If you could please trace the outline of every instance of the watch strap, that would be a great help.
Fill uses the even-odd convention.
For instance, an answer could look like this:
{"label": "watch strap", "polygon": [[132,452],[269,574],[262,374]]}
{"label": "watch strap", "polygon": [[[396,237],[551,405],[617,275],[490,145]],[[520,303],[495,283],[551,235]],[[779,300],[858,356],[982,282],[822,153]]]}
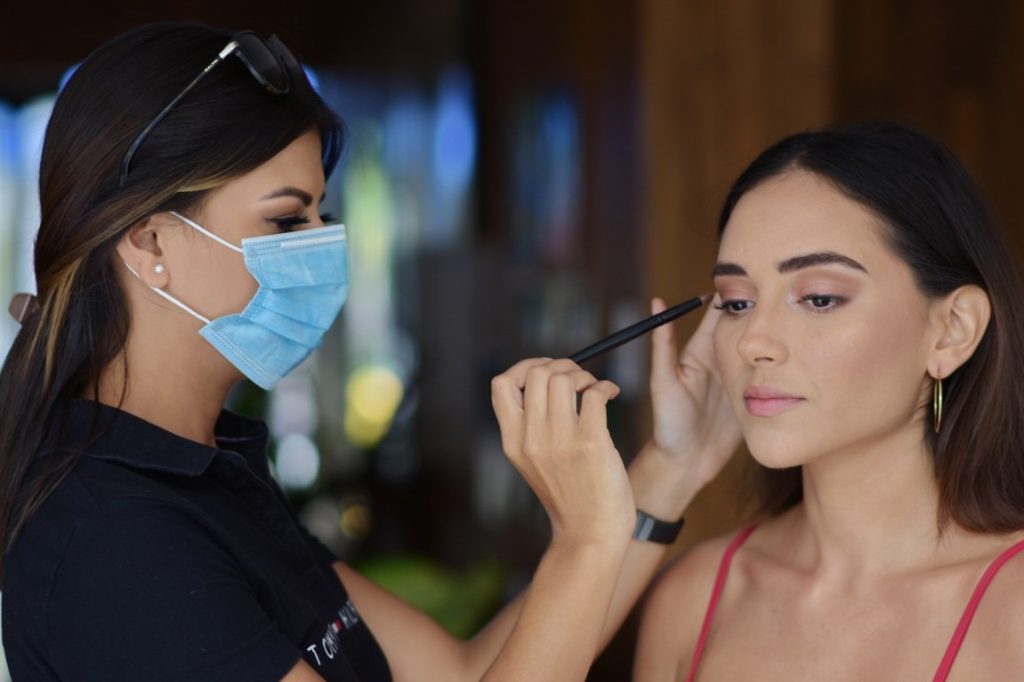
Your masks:
{"label": "watch strap", "polygon": [[658,519],[638,509],[636,525],[633,534],[634,539],[668,545],[673,544],[683,527],[685,522],[682,518],[677,521],[671,522]]}

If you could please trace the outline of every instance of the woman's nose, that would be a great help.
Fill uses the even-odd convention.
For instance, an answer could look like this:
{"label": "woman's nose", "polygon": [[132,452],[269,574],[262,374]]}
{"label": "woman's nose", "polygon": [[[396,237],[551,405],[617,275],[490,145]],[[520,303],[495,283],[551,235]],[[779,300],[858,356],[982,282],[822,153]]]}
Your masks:
{"label": "woman's nose", "polygon": [[788,357],[787,348],[780,335],[778,314],[774,313],[765,306],[755,305],[745,318],[745,326],[737,342],[737,350],[745,362],[752,365],[757,365],[769,363],[783,363]]}

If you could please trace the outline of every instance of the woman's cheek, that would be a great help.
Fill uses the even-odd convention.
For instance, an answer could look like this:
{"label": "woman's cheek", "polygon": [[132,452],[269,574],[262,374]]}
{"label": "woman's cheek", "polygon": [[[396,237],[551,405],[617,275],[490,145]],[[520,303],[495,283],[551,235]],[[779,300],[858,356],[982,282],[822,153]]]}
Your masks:
{"label": "woman's cheek", "polygon": [[740,399],[735,393],[742,389],[738,387],[738,375],[741,369],[741,361],[737,349],[736,329],[730,327],[736,327],[735,322],[728,320],[720,320],[714,330],[712,338],[716,362],[725,388],[729,394],[732,404]]}

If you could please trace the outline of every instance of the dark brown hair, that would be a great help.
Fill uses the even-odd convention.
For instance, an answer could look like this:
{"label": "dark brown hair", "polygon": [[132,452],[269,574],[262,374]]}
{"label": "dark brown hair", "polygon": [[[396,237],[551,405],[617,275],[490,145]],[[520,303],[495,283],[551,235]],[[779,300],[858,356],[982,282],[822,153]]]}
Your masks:
{"label": "dark brown hair", "polygon": [[[719,239],[740,197],[767,179],[798,169],[815,173],[879,216],[888,229],[889,246],[910,266],[919,289],[928,297],[941,297],[964,285],[977,285],[987,292],[992,308],[992,318],[974,355],[944,381],[944,412],[939,434],[935,434],[931,405],[927,405],[925,440],[931,449],[939,492],[938,524],[941,529],[951,520],[970,531],[998,533],[1024,529],[1024,341],[1024,288],[1010,250],[979,190],[952,152],[929,136],[906,126],[890,122],[839,127],[789,136],[763,152],[738,178],[727,195],[718,224]],[[800,467],[774,471],[755,463],[754,491],[761,514],[777,514],[799,503],[803,496]]]}
{"label": "dark brown hair", "polygon": [[333,168],[341,152],[343,126],[300,73],[291,74],[291,91],[275,97],[261,87],[238,58],[231,57],[211,71],[152,131],[136,152],[125,185],[119,186],[119,165],[131,141],[227,44],[233,34],[193,23],[165,22],[138,27],[99,47],[78,67],[57,98],[45,135],[39,181],[41,215],[34,259],[40,309],[26,318],[0,371],[0,532],[5,556],[25,522],[74,465],[76,457],[64,452],[40,452],[47,426],[61,400],[88,395],[97,398],[101,373],[123,351],[129,330],[128,308],[115,271],[114,247],[131,226],[147,216],[172,209],[183,213],[198,206],[209,190],[260,166],[304,133],[318,130],[322,142],[325,175]]}

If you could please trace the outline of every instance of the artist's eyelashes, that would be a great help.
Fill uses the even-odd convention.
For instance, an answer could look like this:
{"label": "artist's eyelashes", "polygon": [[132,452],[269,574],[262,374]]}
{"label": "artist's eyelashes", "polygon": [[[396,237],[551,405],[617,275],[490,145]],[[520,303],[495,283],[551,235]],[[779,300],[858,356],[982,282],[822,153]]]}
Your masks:
{"label": "artist's eyelashes", "polygon": [[[270,222],[274,223],[280,232],[291,232],[297,228],[310,223],[308,216],[302,215],[270,219]],[[319,215],[322,223],[326,225],[334,222],[337,218],[332,214],[327,213]]]}
{"label": "artist's eyelashes", "polygon": [[276,225],[278,230],[281,232],[291,232],[296,228],[309,222],[305,216],[291,216],[293,217],[277,218],[272,219],[269,221]]}

